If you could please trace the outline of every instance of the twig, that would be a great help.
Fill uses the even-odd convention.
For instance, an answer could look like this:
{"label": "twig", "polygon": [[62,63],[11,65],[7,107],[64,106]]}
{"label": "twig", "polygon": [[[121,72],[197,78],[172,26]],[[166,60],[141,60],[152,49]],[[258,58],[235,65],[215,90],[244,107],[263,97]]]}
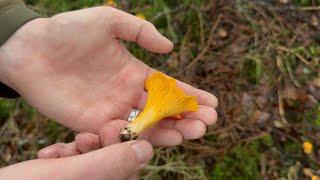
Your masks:
{"label": "twig", "polygon": [[[313,95],[309,94],[307,94],[307,96],[310,100],[316,104],[320,103],[319,102]],[[320,107],[318,109],[320,112]]]}
{"label": "twig", "polygon": [[166,12],[166,16],[168,27],[167,25],[168,31],[172,37],[174,42],[177,42],[177,36],[172,25],[171,17],[169,8],[165,7],[164,10]]}
{"label": "twig", "polygon": [[264,136],[269,134],[271,132],[267,131],[263,131],[259,133],[260,134],[250,136],[250,137],[242,139],[241,141],[240,139],[240,143],[245,142],[247,143],[260,138]]}
{"label": "twig", "polygon": [[307,11],[320,10],[320,6],[309,6],[305,7],[302,7],[298,8],[298,10],[303,11]]}
{"label": "twig", "polygon": [[284,46],[279,45],[279,46],[276,47],[279,49],[279,50],[294,54],[296,56],[304,63],[309,66],[310,65],[310,61],[309,63],[300,53],[295,52],[292,50]]}
{"label": "twig", "polygon": [[165,11],[157,14],[152,18],[151,19],[150,21],[153,22],[160,18],[161,17],[165,15],[167,15],[181,10],[186,8],[186,6],[182,4],[182,5],[179,6],[169,11]]}
{"label": "twig", "polygon": [[280,75],[278,79],[278,86],[277,90],[278,98],[279,110],[279,114],[281,118],[282,124],[284,125],[288,125],[288,122],[285,116],[285,112],[284,108],[283,97],[279,86],[281,86],[280,84],[282,80],[282,76]]}
{"label": "twig", "polygon": [[203,19],[202,15],[203,16],[201,12],[197,7],[196,9],[199,21],[200,27],[200,36],[201,44],[201,48],[204,48],[205,46],[205,41],[204,32],[203,23]]}
{"label": "twig", "polygon": [[[271,3],[267,3],[271,1],[252,0],[248,1],[249,0],[241,0],[244,2],[252,3],[268,9],[269,10],[276,11],[283,14],[287,14],[288,17],[290,17],[290,20],[296,20],[301,21],[306,23],[310,26],[314,28],[319,29],[319,27],[314,27],[312,24],[311,20],[304,16],[300,13],[296,13],[300,10],[298,7],[294,6],[278,6],[280,7],[275,6]],[[309,7],[305,7],[306,9],[304,10],[318,10],[318,8],[317,6],[313,6],[313,8]]]}
{"label": "twig", "polygon": [[291,40],[290,41],[289,40],[288,47],[291,47],[297,39],[298,38],[298,34],[295,34]]}
{"label": "twig", "polygon": [[294,55],[311,69],[319,74],[319,69],[317,69],[310,65],[310,63],[304,56],[299,53],[284,46],[279,45],[278,47],[277,45],[277,49],[278,49],[285,52],[294,54]]}
{"label": "twig", "polygon": [[244,57],[251,60],[252,60],[257,64],[263,68],[263,69],[269,76],[273,81],[276,81],[276,78],[270,70],[271,69],[269,69],[266,67],[265,66],[262,62],[262,60],[258,57],[256,57],[248,55]]}
{"label": "twig", "polygon": [[188,26],[187,30],[182,41],[179,54],[181,55],[183,50],[184,52],[187,48],[186,47],[187,41],[188,43],[190,36],[191,31],[192,33],[192,26]]}
{"label": "twig", "polygon": [[290,139],[294,142],[298,144],[300,144],[300,142],[298,138],[297,140],[294,136],[293,138],[289,133],[282,132],[281,130],[277,129],[277,133],[281,134],[282,136],[286,136],[285,137]]}
{"label": "twig", "polygon": [[[189,63],[187,67],[184,69],[187,70],[191,67],[205,55],[203,54],[206,54],[210,47],[211,43],[213,39],[214,32],[220,23],[222,18],[222,16],[220,13],[217,19],[213,25],[211,30],[210,33],[209,37],[206,43],[206,45],[202,50],[191,63]],[[178,73],[180,74],[183,72]]]}
{"label": "twig", "polygon": [[228,131],[236,126],[236,124],[231,124],[231,125],[225,128],[220,129],[206,133],[206,135],[204,136],[216,135],[226,131]]}

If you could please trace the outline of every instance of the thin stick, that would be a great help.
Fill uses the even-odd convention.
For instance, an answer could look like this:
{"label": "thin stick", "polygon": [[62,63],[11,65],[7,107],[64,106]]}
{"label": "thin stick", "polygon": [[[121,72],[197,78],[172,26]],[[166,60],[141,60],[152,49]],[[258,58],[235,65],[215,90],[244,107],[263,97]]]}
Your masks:
{"label": "thin stick", "polygon": [[187,70],[191,67],[205,55],[209,49],[212,41],[213,40],[213,36],[216,29],[220,23],[222,18],[222,15],[220,14],[212,27],[212,29],[211,29],[209,37],[206,43],[206,45],[202,50],[191,63],[189,63],[187,67],[184,69]]}
{"label": "thin stick", "polygon": [[320,6],[309,6],[307,7],[302,7],[298,8],[298,10],[305,11],[311,11],[316,10],[320,10]]}
{"label": "thin stick", "polygon": [[280,45],[276,47],[279,49],[279,50],[287,52],[292,53],[296,56],[304,63],[309,66],[310,65],[310,61],[309,63],[300,53],[295,52],[292,50],[284,46],[283,46]]}

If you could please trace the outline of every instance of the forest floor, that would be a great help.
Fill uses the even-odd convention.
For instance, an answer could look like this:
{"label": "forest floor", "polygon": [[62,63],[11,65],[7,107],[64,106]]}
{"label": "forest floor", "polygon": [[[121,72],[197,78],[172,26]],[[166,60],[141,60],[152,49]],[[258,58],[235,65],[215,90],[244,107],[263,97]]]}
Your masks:
{"label": "forest floor", "polygon": [[[207,130],[207,134],[199,140],[188,141],[177,147],[156,149],[154,159],[141,173],[141,178],[148,179],[309,179],[313,176],[320,176],[320,0],[199,0],[195,1],[189,0],[120,0],[115,2],[117,7],[133,14],[140,14],[153,23],[161,32],[175,43],[174,51],[167,55],[152,54],[131,43],[126,44],[135,56],[151,66],[192,85],[215,94],[219,99],[220,104],[218,109],[219,121]],[[70,142],[73,138],[75,133],[47,119],[26,104],[22,99],[14,100],[0,99],[0,165],[4,166],[29,159],[35,159],[38,149],[57,142]],[[66,11],[107,4],[103,0],[26,0],[31,7],[43,14],[50,15]],[[313,152],[305,153],[303,147],[304,141],[313,144]]]}

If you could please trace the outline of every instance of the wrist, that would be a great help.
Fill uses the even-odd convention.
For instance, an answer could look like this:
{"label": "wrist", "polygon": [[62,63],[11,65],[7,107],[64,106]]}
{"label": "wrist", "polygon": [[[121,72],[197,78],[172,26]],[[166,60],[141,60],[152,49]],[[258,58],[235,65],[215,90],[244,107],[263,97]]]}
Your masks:
{"label": "wrist", "polygon": [[9,83],[9,77],[8,70],[7,66],[8,66],[6,61],[8,61],[8,57],[4,57],[7,56],[4,54],[6,54],[3,48],[1,46],[0,48],[0,82],[1,82],[8,85]]}
{"label": "wrist", "polygon": [[[13,90],[7,86],[14,88],[14,86],[10,79],[10,68],[8,67],[10,59],[4,47],[7,41],[13,36],[18,29],[29,21],[38,17],[40,17],[40,15],[26,7],[23,1],[19,0],[13,1],[6,1],[0,5],[0,24],[5,26],[1,26],[0,39],[0,83],[0,97],[18,97],[18,94]],[[18,51],[14,51],[14,53],[21,53]]]}
{"label": "wrist", "polygon": [[24,70],[28,69],[28,65],[34,63],[34,59],[38,59],[37,52],[35,49],[34,45],[37,41],[37,37],[43,35],[44,33],[47,22],[47,18],[39,18],[32,20],[25,24],[10,37],[0,48],[0,81],[16,91],[20,90],[17,88],[22,84],[19,81],[20,78],[24,78],[28,73]]}
{"label": "wrist", "polygon": [[[3,56],[4,55],[0,55],[0,66],[2,69],[0,68],[0,97],[11,98],[16,98],[21,96],[13,89],[14,88],[8,86],[9,82],[8,74],[6,73],[4,64],[4,60]],[[0,53],[1,54],[1,51]]]}

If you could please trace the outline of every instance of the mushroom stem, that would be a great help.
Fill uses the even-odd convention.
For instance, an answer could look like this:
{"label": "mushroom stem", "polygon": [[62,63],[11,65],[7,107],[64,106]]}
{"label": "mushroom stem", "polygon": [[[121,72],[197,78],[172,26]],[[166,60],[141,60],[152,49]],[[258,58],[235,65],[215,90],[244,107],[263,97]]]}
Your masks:
{"label": "mushroom stem", "polygon": [[121,142],[131,141],[132,140],[136,140],[138,138],[138,134],[137,134],[133,132],[132,131],[129,125],[128,127],[127,127],[119,134],[119,138]]}
{"label": "mushroom stem", "polygon": [[149,111],[144,111],[140,113],[136,119],[135,119],[120,133],[119,138],[121,142],[123,142],[137,139],[140,133],[146,129],[159,121],[161,119],[156,118],[155,114],[156,113],[151,110],[147,110]]}

